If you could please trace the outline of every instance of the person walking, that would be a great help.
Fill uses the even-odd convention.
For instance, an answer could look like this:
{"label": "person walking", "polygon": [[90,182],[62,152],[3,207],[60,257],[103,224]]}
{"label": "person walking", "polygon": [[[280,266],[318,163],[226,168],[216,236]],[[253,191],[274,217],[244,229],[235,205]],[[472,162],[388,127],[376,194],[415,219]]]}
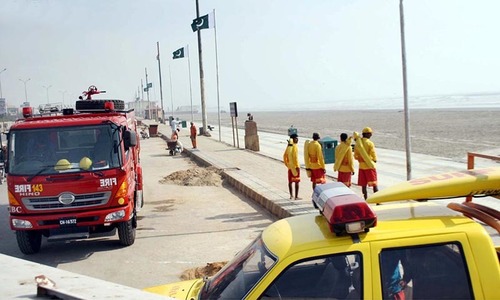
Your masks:
{"label": "person walking", "polygon": [[193,122],[190,122],[190,137],[192,144],[193,149],[196,149],[197,147],[197,140],[196,142],[197,131],[196,127]]}
{"label": "person walking", "polygon": [[322,184],[326,183],[325,172],[326,174],[324,158],[321,145],[319,142],[320,137],[319,133],[313,133],[312,139],[314,140],[306,144],[305,148],[306,154],[305,152],[306,167],[310,173],[313,191],[317,184]]}
{"label": "person walking", "polygon": [[[298,196],[299,191],[300,173],[300,167],[298,157],[298,134],[291,134],[288,142],[287,147],[283,155],[283,163],[287,166],[288,172],[288,184],[290,199],[301,200]],[[295,183],[295,194],[293,194],[293,183]]]}
{"label": "person walking", "polygon": [[335,156],[334,171],[337,171],[338,173],[337,181],[342,183],[349,187],[351,186],[351,179],[354,172],[354,165],[353,152],[351,147],[352,137],[348,137],[347,133],[342,133],[340,136],[341,141],[339,145],[335,149]]}
{"label": "person walking", "polygon": [[362,131],[362,137],[359,137],[357,132],[354,133],[354,137],[356,141],[354,152],[354,157],[359,163],[358,179],[358,183],[362,188],[362,192],[365,200],[368,196],[367,187],[368,186],[372,187],[374,193],[378,191],[377,175],[376,166],[377,158],[374,143],[370,139],[373,133],[372,129],[369,127],[365,127]]}

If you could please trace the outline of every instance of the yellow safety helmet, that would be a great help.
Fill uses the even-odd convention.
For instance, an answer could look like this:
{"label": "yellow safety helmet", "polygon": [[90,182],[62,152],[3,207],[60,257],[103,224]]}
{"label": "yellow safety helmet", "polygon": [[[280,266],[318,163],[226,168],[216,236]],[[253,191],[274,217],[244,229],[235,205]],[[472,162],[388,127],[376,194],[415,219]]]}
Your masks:
{"label": "yellow safety helmet", "polygon": [[58,171],[67,170],[71,168],[71,163],[66,159],[60,159],[56,164],[54,168],[54,169]]}
{"label": "yellow safety helmet", "polygon": [[362,131],[362,133],[373,133],[372,129],[369,127],[365,127]]}

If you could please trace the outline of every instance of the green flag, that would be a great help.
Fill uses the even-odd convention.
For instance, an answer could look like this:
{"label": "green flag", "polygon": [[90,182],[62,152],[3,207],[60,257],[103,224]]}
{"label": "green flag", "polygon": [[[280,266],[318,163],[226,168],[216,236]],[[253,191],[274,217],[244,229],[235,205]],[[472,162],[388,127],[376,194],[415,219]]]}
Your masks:
{"label": "green flag", "polygon": [[194,19],[191,25],[193,32],[195,32],[198,30],[205,29],[213,27],[213,24],[210,24],[209,19],[209,14],[208,14],[195,19]]}
{"label": "green flag", "polygon": [[181,48],[173,52],[173,59],[183,58],[184,56],[184,47]]}

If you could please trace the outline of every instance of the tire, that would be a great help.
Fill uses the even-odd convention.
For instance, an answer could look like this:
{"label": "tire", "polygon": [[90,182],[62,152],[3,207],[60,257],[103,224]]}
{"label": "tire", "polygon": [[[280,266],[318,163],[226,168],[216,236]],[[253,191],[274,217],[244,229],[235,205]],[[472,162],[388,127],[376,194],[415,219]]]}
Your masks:
{"label": "tire", "polygon": [[125,108],[125,104],[123,100],[77,100],[75,106],[76,110],[87,110],[100,109],[104,109],[105,103],[108,102],[113,102],[115,110],[119,111],[123,111]]}
{"label": "tire", "polygon": [[313,200],[312,203],[315,209],[319,209],[315,202]]}
{"label": "tire", "polygon": [[20,249],[22,253],[28,255],[38,253],[41,247],[42,238],[42,234],[40,232],[36,231],[16,231],[16,237],[19,249]]}
{"label": "tire", "polygon": [[124,246],[129,246],[133,244],[134,244],[136,235],[136,228],[134,219],[137,218],[134,216],[131,220],[124,222],[119,223],[117,227],[118,228],[118,232],[120,243]]}

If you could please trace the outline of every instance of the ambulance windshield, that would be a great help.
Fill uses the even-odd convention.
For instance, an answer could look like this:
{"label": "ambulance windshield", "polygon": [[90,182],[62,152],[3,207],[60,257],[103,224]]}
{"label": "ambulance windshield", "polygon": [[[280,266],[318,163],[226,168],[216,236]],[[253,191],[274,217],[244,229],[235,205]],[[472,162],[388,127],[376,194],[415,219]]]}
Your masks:
{"label": "ambulance windshield", "polygon": [[244,297],[275,263],[277,259],[266,249],[260,235],[256,240],[240,252],[215,275],[206,282],[200,295],[200,299],[244,299]]}

